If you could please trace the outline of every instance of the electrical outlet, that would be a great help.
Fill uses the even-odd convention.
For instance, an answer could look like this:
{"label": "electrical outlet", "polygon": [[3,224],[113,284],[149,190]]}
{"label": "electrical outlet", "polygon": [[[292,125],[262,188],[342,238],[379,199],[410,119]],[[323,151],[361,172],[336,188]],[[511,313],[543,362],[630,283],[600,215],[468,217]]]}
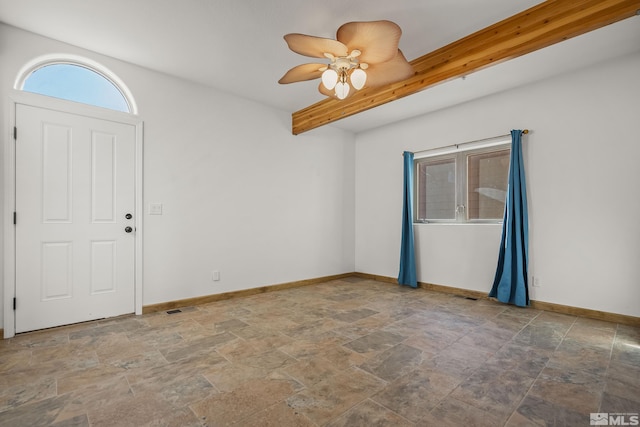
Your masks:
{"label": "electrical outlet", "polygon": [[533,287],[541,287],[541,279],[539,277],[535,276],[533,278]]}

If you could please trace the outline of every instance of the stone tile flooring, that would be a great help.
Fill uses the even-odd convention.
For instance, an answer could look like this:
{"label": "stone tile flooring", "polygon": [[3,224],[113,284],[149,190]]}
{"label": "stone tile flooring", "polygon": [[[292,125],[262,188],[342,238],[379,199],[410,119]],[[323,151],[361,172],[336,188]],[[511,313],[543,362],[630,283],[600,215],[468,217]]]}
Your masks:
{"label": "stone tile flooring", "polygon": [[0,342],[0,426],[281,426],[487,426],[588,425],[591,412],[640,413],[640,328],[504,305],[486,300],[474,300],[422,290],[416,290],[354,277],[322,284],[185,308],[178,314],[158,313],[99,321],[25,334]]}

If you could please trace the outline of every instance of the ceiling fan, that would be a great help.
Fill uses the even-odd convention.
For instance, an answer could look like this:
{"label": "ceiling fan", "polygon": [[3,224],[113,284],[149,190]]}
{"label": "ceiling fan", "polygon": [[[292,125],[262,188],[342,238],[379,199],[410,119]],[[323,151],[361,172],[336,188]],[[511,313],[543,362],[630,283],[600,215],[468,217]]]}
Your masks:
{"label": "ceiling fan", "polygon": [[399,41],[402,33],[400,27],[391,21],[382,20],[367,22],[349,22],[338,28],[336,40],[294,33],[285,35],[284,38],[291,50],[304,56],[329,59],[329,63],[312,63],[299,65],[290,69],[278,82],[285,84],[322,78],[319,88],[321,94],[342,100],[353,94],[349,87],[359,90],[365,87],[377,87],[406,79],[414,74],[414,70],[398,48]]}

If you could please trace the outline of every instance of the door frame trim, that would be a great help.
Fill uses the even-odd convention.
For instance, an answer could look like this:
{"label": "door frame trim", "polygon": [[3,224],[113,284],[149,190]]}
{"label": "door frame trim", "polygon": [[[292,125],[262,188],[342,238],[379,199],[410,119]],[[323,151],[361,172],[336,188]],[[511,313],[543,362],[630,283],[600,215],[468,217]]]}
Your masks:
{"label": "door frame trim", "polygon": [[4,220],[3,228],[4,236],[4,254],[3,265],[4,269],[3,286],[3,317],[4,339],[15,336],[15,312],[13,308],[13,299],[16,295],[16,241],[15,228],[13,222],[13,213],[16,207],[16,155],[13,134],[13,129],[16,124],[16,106],[20,104],[84,116],[135,126],[135,231],[134,269],[135,273],[134,282],[134,300],[135,314],[142,315],[143,299],[143,234],[144,202],[143,185],[144,123],[138,115],[120,112],[30,93],[13,90],[10,94],[6,104],[8,113],[5,118],[4,151],[4,196],[3,200]]}

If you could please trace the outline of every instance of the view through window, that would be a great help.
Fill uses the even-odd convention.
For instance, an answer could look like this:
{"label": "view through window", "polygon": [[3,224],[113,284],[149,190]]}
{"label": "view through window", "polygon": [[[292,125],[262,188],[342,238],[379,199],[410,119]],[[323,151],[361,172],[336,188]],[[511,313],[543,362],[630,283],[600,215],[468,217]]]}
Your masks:
{"label": "view through window", "polygon": [[452,153],[424,157],[414,160],[415,188],[415,222],[497,222],[503,219],[507,191],[510,155],[510,146],[505,143],[500,145],[466,150],[462,149]]}
{"label": "view through window", "polygon": [[101,74],[86,67],[73,64],[58,63],[43,66],[37,69],[29,75],[23,86],[24,91],[82,103],[123,112],[131,112],[128,102],[122,93],[111,81]]}

